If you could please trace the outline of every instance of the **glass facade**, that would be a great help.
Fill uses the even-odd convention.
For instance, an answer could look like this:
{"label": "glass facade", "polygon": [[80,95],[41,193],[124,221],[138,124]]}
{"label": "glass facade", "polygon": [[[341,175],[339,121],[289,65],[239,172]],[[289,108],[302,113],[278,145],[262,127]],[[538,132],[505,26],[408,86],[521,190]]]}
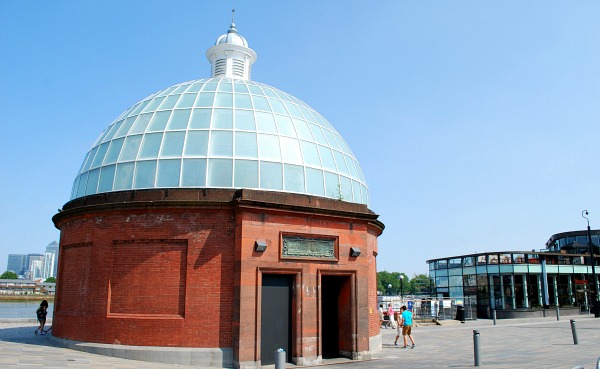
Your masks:
{"label": "glass facade", "polygon": [[368,188],[358,161],[344,140],[325,118],[297,98],[267,85],[251,81],[226,78],[210,78],[179,84],[153,94],[126,110],[100,135],[87,154],[73,184],[71,199],[106,192],[136,189],[190,187],[211,188],[251,188],[317,195],[355,203],[369,204]]}
{"label": "glass facade", "polygon": [[[557,306],[589,306],[595,298],[591,263],[589,255],[546,252],[502,252],[500,253],[488,253],[432,260],[428,261],[431,279],[435,286],[436,294],[441,297],[476,299],[478,311],[482,309],[484,317],[492,309],[502,310],[534,308],[544,306],[544,282],[542,278],[542,268],[545,267],[547,275],[548,305]],[[596,270],[600,272],[597,265]]]}

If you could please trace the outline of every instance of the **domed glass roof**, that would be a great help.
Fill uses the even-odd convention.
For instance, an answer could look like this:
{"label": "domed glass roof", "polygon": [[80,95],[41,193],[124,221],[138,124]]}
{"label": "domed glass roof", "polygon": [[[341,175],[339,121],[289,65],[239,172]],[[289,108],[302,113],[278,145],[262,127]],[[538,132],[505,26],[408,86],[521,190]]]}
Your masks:
{"label": "domed glass roof", "polygon": [[136,189],[167,188],[247,188],[317,195],[351,202],[369,204],[368,189],[359,163],[342,137],[320,114],[296,97],[264,84],[237,78],[217,77],[178,84],[149,96],[125,111],[102,133],[87,154],[74,182],[71,199],[99,193]]}
{"label": "domed glass roof", "polygon": [[168,188],[245,188],[310,194],[358,203],[368,204],[369,198],[367,186],[359,164],[342,137],[321,115],[297,98],[267,85],[250,81],[251,66],[256,59],[256,54],[238,33],[233,20],[228,32],[218,38],[215,44],[207,50],[207,57],[211,64],[211,78],[179,84],[153,94],[128,109],[103,132],[87,154],[73,185],[71,199],[101,193],[137,189]]}

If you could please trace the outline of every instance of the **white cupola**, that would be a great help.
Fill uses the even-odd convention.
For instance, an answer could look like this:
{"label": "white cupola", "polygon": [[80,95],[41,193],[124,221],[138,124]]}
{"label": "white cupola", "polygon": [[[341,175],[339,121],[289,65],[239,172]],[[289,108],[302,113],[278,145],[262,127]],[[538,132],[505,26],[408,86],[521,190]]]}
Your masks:
{"label": "white cupola", "polygon": [[232,15],[232,23],[227,33],[222,35],[216,40],[215,45],[208,49],[206,55],[211,64],[211,77],[225,77],[246,80],[250,80],[251,70],[252,64],[256,61],[257,57],[256,53],[248,47],[248,44],[245,38],[238,34]]}

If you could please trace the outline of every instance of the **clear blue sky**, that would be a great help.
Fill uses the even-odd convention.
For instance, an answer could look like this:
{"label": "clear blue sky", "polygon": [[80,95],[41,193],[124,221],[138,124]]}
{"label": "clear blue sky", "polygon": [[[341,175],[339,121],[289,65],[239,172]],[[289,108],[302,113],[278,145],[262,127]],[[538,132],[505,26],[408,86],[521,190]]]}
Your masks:
{"label": "clear blue sky", "polygon": [[251,78],[295,95],[324,115],[348,142],[363,168],[371,193],[371,206],[387,227],[379,242],[378,270],[427,273],[426,259],[486,251],[540,249],[552,234],[586,227],[580,211],[589,209],[592,228],[600,228],[600,172],[597,159],[600,145],[600,2],[594,1],[255,1],[118,1],[0,1],[0,122],[3,133],[0,154],[2,158],[0,232],[0,268],[4,272],[8,253],[42,252],[47,244],[60,238],[50,219],[69,199],[73,178],[93,140],[125,109],[155,91],[185,81],[211,76],[205,51],[229,27],[232,7],[236,8],[236,27],[258,54]]}

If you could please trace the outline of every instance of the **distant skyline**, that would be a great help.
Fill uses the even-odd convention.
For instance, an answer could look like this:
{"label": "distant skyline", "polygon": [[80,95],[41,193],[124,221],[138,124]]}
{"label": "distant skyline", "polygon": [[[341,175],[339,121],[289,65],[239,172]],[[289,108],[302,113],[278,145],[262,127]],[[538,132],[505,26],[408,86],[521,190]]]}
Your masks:
{"label": "distant skyline", "polygon": [[125,109],[158,90],[178,83],[210,76],[210,65],[204,53],[229,26],[234,6],[236,27],[259,56],[252,69],[252,80],[276,87],[303,100],[328,119],[347,142],[360,163],[369,186],[372,209],[387,228],[379,239],[378,270],[399,271],[409,275],[427,273],[427,259],[487,251],[540,249],[552,234],[587,227],[580,211],[588,209],[591,228],[600,230],[600,173],[595,166],[600,135],[600,29],[598,1],[485,1],[383,1],[375,3],[355,1],[258,1],[107,1],[99,2],[0,2],[0,120],[5,140],[0,150],[3,159],[1,228],[0,266],[6,268],[7,255],[39,250],[60,237],[50,218],[69,200],[72,183],[88,149],[104,129]]}

